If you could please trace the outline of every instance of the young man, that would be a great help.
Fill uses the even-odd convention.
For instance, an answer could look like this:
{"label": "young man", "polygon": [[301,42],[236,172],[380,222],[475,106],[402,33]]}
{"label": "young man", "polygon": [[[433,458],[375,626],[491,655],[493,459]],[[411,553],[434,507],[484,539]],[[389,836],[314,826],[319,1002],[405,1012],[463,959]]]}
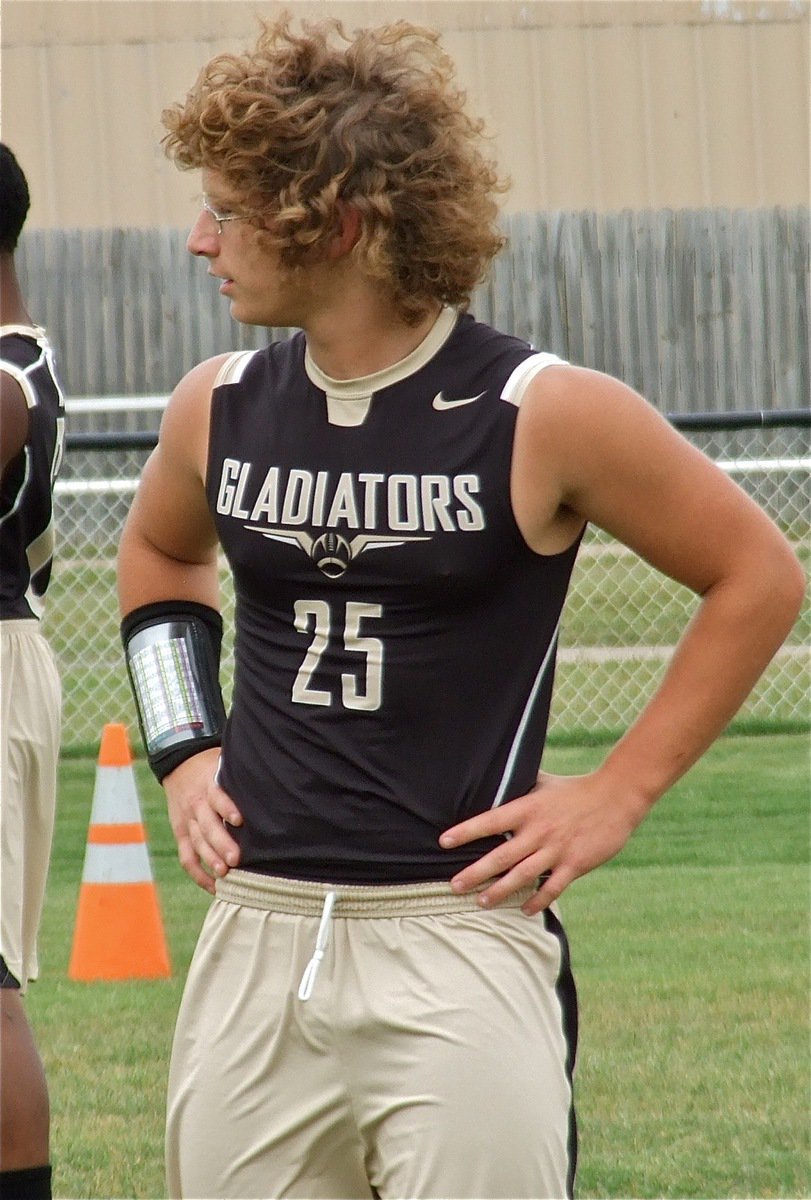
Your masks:
{"label": "young man", "polygon": [[14,252],[30,205],[26,178],[9,147],[0,144],[0,511],[0,658],[2,698],[0,737],[0,824],[2,828],[2,916],[0,922],[0,1001],[2,1005],[2,1037],[0,1065],[0,1194],[4,1199],[50,1197],[49,1106],[46,1079],[20,995],[38,974],[37,937],[45,890],[54,820],[61,703],[60,685],[53,655],[39,625],[50,574],[53,549],[53,485],[61,460],[64,423],[64,405],[45,331],[34,324],[27,310],[15,271]]}
{"label": "young man", "polygon": [[[170,1195],[234,1197],[561,1197],[573,1191],[576,1140],[571,1090],[577,1019],[565,937],[553,903],[572,881],[616,854],[653,804],[719,735],[794,623],[803,581],[789,545],[762,512],[628,387],[480,325],[460,310],[500,245],[493,197],[498,182],[434,36],[402,23],[348,37],[325,24],[296,33],[283,22],[266,28],[252,51],[211,61],[184,102],[164,113],[169,152],[182,167],[202,169],[203,209],[188,238],[241,322],[303,331],[260,352],[218,356],[196,367],[177,385],[127,523],[120,554],[122,632],[150,759],[165,788],[182,865],[215,898],[199,941],[178,1021],[170,1076],[167,1145]],[[561,606],[586,521],[600,525],[702,598],[656,696],[596,772],[576,779],[540,774]],[[218,688],[217,545],[227,553],[237,589],[233,709],[226,720]]]}

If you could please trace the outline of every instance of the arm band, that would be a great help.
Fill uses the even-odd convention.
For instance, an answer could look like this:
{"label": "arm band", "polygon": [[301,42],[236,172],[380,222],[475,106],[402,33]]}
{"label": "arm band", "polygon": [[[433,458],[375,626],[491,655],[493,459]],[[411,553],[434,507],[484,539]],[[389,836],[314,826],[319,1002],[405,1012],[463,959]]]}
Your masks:
{"label": "arm band", "polygon": [[219,669],[223,625],[220,614],[209,606],[189,601],[174,600],[147,604],[133,610],[121,621],[121,633],[129,676],[136,704],[141,732],[149,763],[159,782],[186,759],[205,749],[221,745],[226,716],[219,681]]}

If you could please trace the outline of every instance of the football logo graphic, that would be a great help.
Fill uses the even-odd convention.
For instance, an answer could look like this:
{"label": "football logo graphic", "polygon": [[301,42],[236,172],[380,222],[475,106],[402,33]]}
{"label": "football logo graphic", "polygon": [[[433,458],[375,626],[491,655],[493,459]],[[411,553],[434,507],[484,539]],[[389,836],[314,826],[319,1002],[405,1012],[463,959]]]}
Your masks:
{"label": "football logo graphic", "polygon": [[330,578],[338,578],[344,574],[352,558],[352,550],[348,541],[342,536],[333,531],[328,531],[320,536],[314,541],[310,554],[317,567]]}
{"label": "football logo graphic", "polygon": [[244,529],[260,533],[265,537],[283,543],[297,546],[309,556],[320,571],[330,579],[340,578],[346,571],[353,560],[364,551],[403,545],[410,542],[431,540],[429,536],[400,536],[369,534],[356,535],[350,540],[332,530],[324,532],[316,538],[304,531],[274,529],[270,530],[262,526],[245,524]]}

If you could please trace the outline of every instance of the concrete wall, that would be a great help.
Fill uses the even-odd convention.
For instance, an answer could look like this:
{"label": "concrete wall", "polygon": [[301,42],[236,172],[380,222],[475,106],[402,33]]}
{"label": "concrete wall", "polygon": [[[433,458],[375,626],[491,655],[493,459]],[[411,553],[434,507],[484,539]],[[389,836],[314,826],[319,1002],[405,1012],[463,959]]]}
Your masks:
{"label": "concrete wall", "polygon": [[218,0],[2,0],[2,138],[17,152],[32,185],[31,228],[186,227],[194,217],[199,182],[166,163],[159,146],[161,108],[186,93],[202,63],[219,50],[239,50],[253,40],[258,16],[274,15],[285,7],[300,16],[340,15],[349,28],[405,17],[440,29],[475,109],[488,119],[501,167],[514,179],[507,211],[789,206],[807,203],[809,188],[808,3],[804,0],[417,0],[299,0],[287,4]]}

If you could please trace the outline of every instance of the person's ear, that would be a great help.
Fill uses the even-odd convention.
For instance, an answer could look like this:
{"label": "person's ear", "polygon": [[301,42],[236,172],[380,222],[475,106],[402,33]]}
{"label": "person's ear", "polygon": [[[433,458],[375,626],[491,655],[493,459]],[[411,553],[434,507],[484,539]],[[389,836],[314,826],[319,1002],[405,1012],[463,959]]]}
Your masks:
{"label": "person's ear", "polygon": [[336,203],[336,210],[338,217],[337,229],[329,244],[328,259],[335,260],[344,257],[349,254],[359,239],[361,230],[361,213],[352,203],[338,199]]}

